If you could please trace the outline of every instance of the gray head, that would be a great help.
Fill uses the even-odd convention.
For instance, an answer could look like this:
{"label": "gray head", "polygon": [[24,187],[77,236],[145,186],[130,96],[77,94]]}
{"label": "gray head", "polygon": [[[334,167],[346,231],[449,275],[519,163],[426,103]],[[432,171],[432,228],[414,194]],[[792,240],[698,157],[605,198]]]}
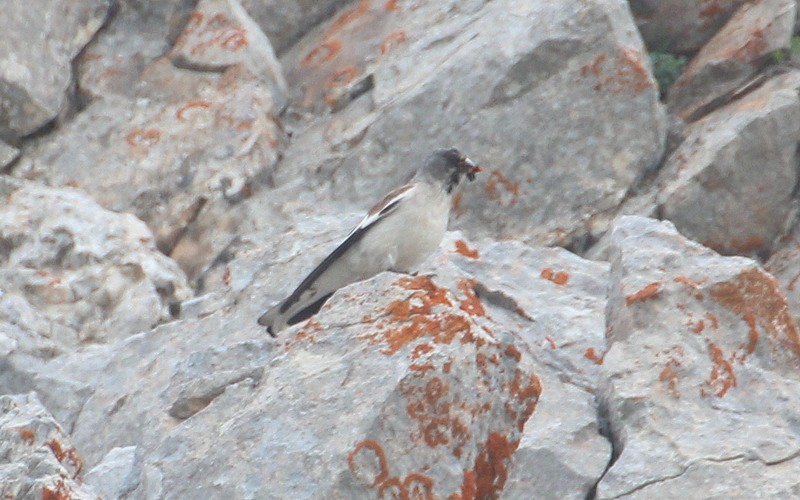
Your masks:
{"label": "gray head", "polygon": [[482,171],[482,168],[454,148],[442,148],[434,151],[427,159],[425,163],[416,175],[436,182],[440,182],[448,194],[460,181],[462,176],[466,175],[467,179],[473,182],[476,173]]}

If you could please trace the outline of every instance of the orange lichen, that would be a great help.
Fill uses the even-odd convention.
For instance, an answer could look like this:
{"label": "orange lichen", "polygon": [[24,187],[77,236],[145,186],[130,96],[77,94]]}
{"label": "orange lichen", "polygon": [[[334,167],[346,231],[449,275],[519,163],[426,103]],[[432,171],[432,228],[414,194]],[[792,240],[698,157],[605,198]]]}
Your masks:
{"label": "orange lichen", "polygon": [[[388,477],[389,472],[387,459],[384,451],[378,442],[372,439],[367,439],[358,443],[354,449],[348,455],[347,460],[349,469],[354,476],[363,480],[372,487],[384,482]],[[377,471],[372,479],[363,477],[366,471],[361,470],[364,468],[357,462],[357,458],[363,461],[377,461],[376,467]]]}
{"label": "orange lichen", "polygon": [[637,94],[655,86],[640,51],[629,47],[619,47],[611,63],[613,67],[609,73],[604,72],[608,58],[606,54],[599,54],[589,63],[580,68],[580,74],[584,77],[591,75],[597,79],[595,90],[608,90],[614,93],[632,92]]}
{"label": "orange lichen", "polygon": [[193,100],[195,101],[190,101],[186,104],[178,109],[175,113],[176,118],[181,121],[186,121],[186,112],[192,109],[199,108],[208,108],[212,106],[212,104],[210,101],[202,100]]}
{"label": "orange lichen", "polygon": [[403,31],[397,31],[390,33],[385,37],[380,46],[380,53],[385,54],[394,47],[406,41],[406,33]]}
{"label": "orange lichen", "polygon": [[[711,355],[712,365],[711,373],[706,383],[712,390],[717,397],[724,397],[731,388],[736,387],[736,377],[731,362],[725,358],[721,349],[712,342],[708,341],[709,354]],[[701,396],[705,392],[701,390]]]}
{"label": "orange lichen", "polygon": [[328,89],[340,88],[347,85],[353,81],[358,75],[358,69],[354,66],[350,65],[339,69],[332,73],[326,82],[324,86]]}
{"label": "orange lichen", "polygon": [[697,280],[684,276],[678,276],[673,279],[673,281],[684,285],[691,290],[695,290],[708,281],[705,279]]}
{"label": "orange lichen", "polygon": [[569,274],[565,271],[554,272],[552,268],[548,267],[541,270],[540,277],[561,286],[565,285],[569,280]]}
{"label": "orange lichen", "polygon": [[389,0],[384,4],[384,8],[388,11],[399,11],[400,9],[398,5],[397,6],[398,0]]}
{"label": "orange lichen", "polygon": [[82,460],[74,447],[71,447],[66,450],[64,450],[59,442],[55,439],[52,439],[44,443],[50,449],[57,460],[62,463],[67,459],[75,470],[73,478],[78,476],[82,470],[83,466]]}
{"label": "orange lichen", "polygon": [[634,303],[648,300],[657,297],[662,289],[663,283],[658,281],[649,284],[640,290],[626,297],[626,305],[630,306]]}
{"label": "orange lichen", "polygon": [[605,353],[599,356],[593,347],[590,347],[585,350],[584,357],[598,365],[602,364],[604,360]]}
{"label": "orange lichen", "polygon": [[521,359],[521,352],[513,345],[509,344],[506,348],[503,353],[507,357],[511,357],[518,363]]}
{"label": "orange lichen", "polygon": [[740,255],[752,254],[765,248],[767,244],[763,238],[754,235],[744,239],[740,239],[734,238],[731,240],[729,245],[733,252]]}
{"label": "orange lichen", "polygon": [[455,251],[461,255],[472,259],[476,259],[480,257],[479,251],[477,249],[473,249],[469,248],[467,244],[463,239],[460,239],[455,241]]}
{"label": "orange lichen", "polygon": [[510,205],[514,206],[517,202],[520,194],[519,186],[519,182],[514,182],[510,180],[499,170],[495,169],[490,174],[486,186],[487,197],[491,200],[495,201],[500,200],[501,196],[498,190],[498,185],[502,186],[507,192],[511,194],[511,200]]}
{"label": "orange lichen", "polygon": [[494,432],[489,434],[488,439],[483,445],[477,458],[473,469],[475,485],[475,498],[497,498],[504,487],[508,476],[507,464],[518,445],[519,441],[509,441],[504,435]]}
{"label": "orange lichen", "polygon": [[338,16],[325,32],[324,37],[327,38],[344,28],[369,11],[371,2],[370,0],[363,0],[353,8],[345,11]]}
{"label": "orange lichen", "polygon": [[300,62],[301,66],[315,68],[317,68],[334,58],[339,52],[342,46],[342,42],[337,39],[331,39],[316,47],[307,53]]}
{"label": "orange lichen", "polygon": [[711,324],[712,328],[716,330],[719,329],[719,323],[717,318],[715,314],[708,312],[705,316],[709,321]]}
{"label": "orange lichen", "polygon": [[756,322],[755,318],[752,313],[746,313],[743,318],[748,325],[749,329],[748,334],[748,342],[746,346],[744,346],[745,354],[740,361],[744,361],[747,355],[754,353],[756,349],[759,337],[758,331],[756,327]]}
{"label": "orange lichen", "polygon": [[19,433],[21,438],[25,444],[29,445],[33,444],[33,443],[35,439],[35,433],[28,429],[20,429]]}
{"label": "orange lichen", "polygon": [[710,294],[713,300],[732,312],[738,315],[751,327],[749,337],[751,343],[757,341],[758,327],[781,346],[779,352],[792,355],[794,365],[800,360],[800,336],[789,311],[788,306],[777,282],[772,276],[757,268],[751,268],[740,273],[730,281],[718,283],[711,287]]}
{"label": "orange lichen", "polygon": [[161,136],[161,132],[157,129],[150,129],[136,128],[126,135],[126,142],[133,147],[149,147],[159,143]]}
{"label": "orange lichen", "polygon": [[43,487],[42,492],[42,500],[71,500],[73,497],[71,489],[64,483],[63,479],[58,479],[55,486],[55,490],[51,489],[48,487]]}
{"label": "orange lichen", "polygon": [[703,320],[698,320],[692,328],[691,331],[696,334],[699,334],[704,330],[705,324]]}
{"label": "orange lichen", "polygon": [[549,344],[552,349],[557,349],[558,347],[556,343],[553,338],[549,336],[545,336],[545,339]]}
{"label": "orange lichen", "polygon": [[461,299],[459,308],[463,311],[473,316],[486,316],[485,310],[479,298],[475,292],[476,281],[473,279],[462,279],[464,278],[458,280],[458,286],[464,295],[465,297]]}

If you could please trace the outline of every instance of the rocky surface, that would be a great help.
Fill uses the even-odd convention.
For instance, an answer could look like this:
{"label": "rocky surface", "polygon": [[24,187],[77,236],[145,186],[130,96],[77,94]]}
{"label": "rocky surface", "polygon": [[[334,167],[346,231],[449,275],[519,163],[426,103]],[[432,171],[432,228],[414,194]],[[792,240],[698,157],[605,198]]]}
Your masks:
{"label": "rocky surface", "polygon": [[[790,50],[798,7],[789,0],[673,2],[602,0],[521,1],[335,0],[294,2],[227,0],[49,2],[8,2],[0,28],[0,463],[2,498],[489,498],[788,498],[800,492],[798,287],[797,146],[800,133],[800,74]],[[485,166],[485,172],[454,195],[449,234],[415,276],[386,273],[339,290],[317,315],[273,338],[254,322],[340,242],[374,201],[410,176],[431,148],[455,145]],[[647,52],[691,58],[672,88],[658,88]]]}

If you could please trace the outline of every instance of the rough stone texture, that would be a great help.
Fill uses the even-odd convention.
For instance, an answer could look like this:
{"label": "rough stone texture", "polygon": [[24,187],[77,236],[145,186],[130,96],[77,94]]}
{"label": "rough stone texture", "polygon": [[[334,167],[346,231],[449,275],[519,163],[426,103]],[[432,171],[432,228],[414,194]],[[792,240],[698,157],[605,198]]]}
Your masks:
{"label": "rough stone texture", "polygon": [[622,494],[634,498],[688,497],[708,488],[708,496],[762,498],[794,495],[800,488],[800,437],[796,431],[797,409],[800,402],[800,339],[776,280],[748,258],[722,256],[682,237],[670,223],[626,216],[613,231],[613,256],[608,311],[608,347],[603,364],[605,385],[600,390],[618,457],[598,485],[597,498],[616,498]]}
{"label": "rough stone texture", "polygon": [[280,0],[242,0],[242,4],[268,37],[277,52],[281,53],[285,51],[303,35],[314,26],[333,14],[337,8],[347,3],[347,0],[299,0],[291,2]]}
{"label": "rough stone texture", "polygon": [[64,107],[67,99],[67,91],[71,83],[71,61],[101,26],[109,7],[109,0],[8,0],[3,3],[3,14],[0,18],[0,137],[18,137],[30,134],[55,118]]}
{"label": "rough stone texture", "polygon": [[59,425],[41,404],[34,393],[19,395],[0,395],[0,489],[0,498],[12,500],[34,499],[56,499],[95,500],[97,496],[82,484],[79,478],[83,465],[82,460],[76,449],[72,446]]}
{"label": "rough stone texture", "polygon": [[127,494],[132,492],[139,486],[142,469],[141,458],[138,454],[135,446],[120,448],[114,448],[105,456],[101,462],[86,473],[84,480],[101,498],[110,499],[124,498]]}
{"label": "rough stone texture", "polygon": [[0,181],[0,196],[5,201],[0,208],[0,355],[0,394],[41,390],[43,400],[69,432],[91,389],[67,376],[54,377],[44,366],[47,360],[75,350],[78,346],[121,339],[172,318],[170,307],[192,295],[183,274],[175,264],[156,250],[152,235],[142,222],[130,215],[107,212],[77,190],[47,188],[2,177]]}
{"label": "rough stone texture", "polygon": [[775,239],[786,233],[792,211],[791,200],[797,180],[797,143],[800,136],[800,102],[798,95],[800,72],[795,70],[788,74],[776,77],[744,98],[716,111],[690,127],[687,139],[671,156],[663,169],[658,200],[662,216],[670,220],[687,236],[726,254],[763,254],[769,252]]}
{"label": "rough stone texture", "polygon": [[2,141],[0,141],[0,173],[10,164],[18,158],[19,154],[19,150],[13,146],[9,145]]}
{"label": "rough stone texture", "polygon": [[117,0],[114,15],[80,55],[76,60],[78,89],[84,94],[93,97],[113,95],[121,95],[133,97],[140,86],[140,81],[147,66],[152,62],[168,52],[188,19],[196,0],[174,0],[162,2],[148,2],[140,0]]}
{"label": "rough stone texture", "polygon": [[697,54],[669,90],[668,105],[671,111],[686,120],[696,120],[738,89],[757,73],[767,60],[769,54],[777,50],[789,48],[794,26],[797,6],[795,0],[763,0],[758,2],[745,2],[725,25]]}
{"label": "rough stone texture", "polygon": [[[17,176],[41,180],[56,186],[71,185],[86,190],[103,206],[112,210],[132,212],[147,223],[155,234],[158,247],[177,261],[191,278],[214,258],[231,240],[238,227],[235,205],[252,195],[256,178],[269,171],[276,160],[281,133],[271,115],[272,103],[269,90],[249,73],[235,66],[221,76],[192,82],[198,87],[177,102],[167,101],[156,107],[144,99],[133,102],[124,97],[112,97],[94,102],[68,126],[57,132],[53,138],[18,163],[13,172]],[[153,76],[162,86],[185,75],[168,67],[154,67],[166,80]],[[113,170],[104,169],[105,165],[114,165]]]}
{"label": "rough stone texture", "polygon": [[786,298],[791,313],[796,323],[800,324],[800,288],[798,288],[798,280],[800,280],[800,227],[796,224],[791,233],[787,236],[778,250],[770,256],[765,265],[765,269],[776,278]]}
{"label": "rough stone texture", "polygon": [[192,14],[186,27],[170,52],[170,57],[177,66],[202,71],[222,71],[233,65],[241,64],[270,86],[275,107],[279,111],[284,108],[287,89],[285,80],[269,39],[236,0],[200,0]]}
{"label": "rough stone texture", "polygon": [[744,3],[744,0],[701,0],[697,1],[675,0],[629,0],[630,6],[636,21],[637,26],[648,48],[652,51],[686,54],[694,53],[713,37],[739,6]]}
{"label": "rough stone texture", "polygon": [[276,174],[278,185],[293,181],[301,171],[315,182],[323,178],[322,194],[329,200],[364,200],[395,186],[410,175],[433,148],[452,143],[487,166],[487,173],[456,198],[456,225],[472,234],[561,244],[584,232],[587,220],[618,205],[635,182],[659,161],[667,129],[643,47],[624,1],[509,2],[420,2],[416,4],[359,2],[309,34],[282,58],[290,87],[298,90],[298,106],[317,111],[330,107],[340,111],[308,124],[289,146]]}

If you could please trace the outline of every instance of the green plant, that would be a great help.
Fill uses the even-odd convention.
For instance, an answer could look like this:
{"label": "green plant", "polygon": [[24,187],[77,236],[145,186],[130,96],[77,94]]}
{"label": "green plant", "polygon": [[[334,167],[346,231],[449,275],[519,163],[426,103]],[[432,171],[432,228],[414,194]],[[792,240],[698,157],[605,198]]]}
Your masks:
{"label": "green plant", "polygon": [[665,52],[654,51],[649,54],[654,76],[659,86],[662,97],[665,97],[668,89],[680,75],[685,67],[687,62],[687,57],[680,55],[676,55]]}

